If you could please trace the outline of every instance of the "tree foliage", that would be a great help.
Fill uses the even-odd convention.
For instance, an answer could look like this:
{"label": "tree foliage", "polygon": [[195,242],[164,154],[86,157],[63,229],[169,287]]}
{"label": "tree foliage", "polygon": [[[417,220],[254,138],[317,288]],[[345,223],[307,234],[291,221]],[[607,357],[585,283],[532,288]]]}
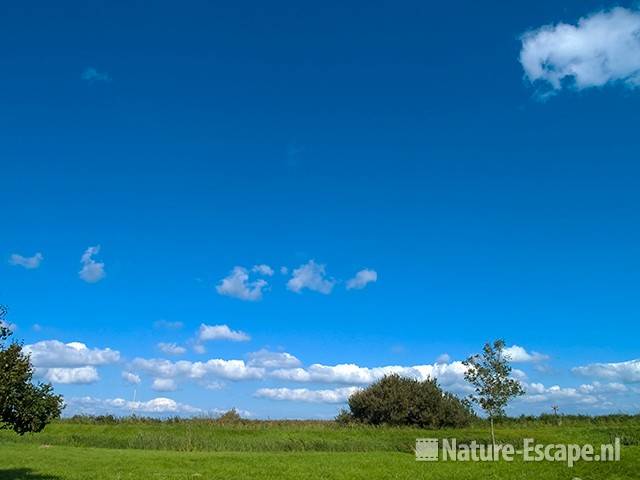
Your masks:
{"label": "tree foliage", "polygon": [[24,353],[20,344],[12,342],[7,345],[5,343],[12,333],[9,327],[4,321],[6,310],[5,306],[0,306],[0,429],[11,429],[20,434],[31,432],[39,432],[52,420],[59,417],[63,406],[62,397],[54,393],[51,385],[42,383],[34,384],[32,381],[34,372],[28,356]]}
{"label": "tree foliage", "polygon": [[505,415],[504,409],[511,399],[524,394],[524,390],[519,382],[511,377],[511,367],[509,363],[509,357],[504,353],[505,341],[500,339],[484,345],[482,355],[477,354],[470,357],[462,363],[466,366],[465,379],[475,388],[475,394],[470,395],[470,401],[477,403],[490,417],[492,438],[495,446],[495,437],[493,423],[495,419]]}
{"label": "tree foliage", "polygon": [[474,416],[468,402],[461,400],[453,394],[443,391],[435,380],[430,379],[421,381],[393,374],[384,377],[367,388],[355,393],[349,397],[348,403],[350,411],[342,411],[336,419],[341,422],[357,422],[375,425],[410,425],[428,428],[459,427],[468,425]]}

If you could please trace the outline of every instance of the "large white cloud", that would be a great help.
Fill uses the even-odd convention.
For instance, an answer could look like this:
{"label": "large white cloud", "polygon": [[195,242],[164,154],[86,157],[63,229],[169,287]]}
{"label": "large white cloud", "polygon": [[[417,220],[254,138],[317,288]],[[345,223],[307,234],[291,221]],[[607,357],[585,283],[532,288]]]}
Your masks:
{"label": "large white cloud", "polygon": [[312,390],[304,388],[293,389],[287,388],[262,388],[256,391],[255,397],[266,398],[276,400],[282,400],[317,403],[343,403],[347,401],[350,395],[358,391],[359,387],[342,387],[344,388],[317,390]]}
{"label": "large white cloud", "polygon": [[571,371],[576,374],[588,377],[604,379],[610,381],[616,382],[631,383],[640,382],[640,359],[629,360],[631,361],[608,363],[595,363],[584,366],[574,367]]}
{"label": "large white cloud", "polygon": [[335,284],[335,280],[327,277],[325,265],[317,264],[314,260],[310,260],[309,262],[293,270],[292,276],[287,283],[287,288],[292,291],[298,293],[304,289],[308,289],[314,291],[325,294],[330,294]]}
{"label": "large white cloud", "polygon": [[196,414],[203,413],[202,409],[187,404],[179,403],[172,399],[164,397],[159,397],[146,401],[130,401],[120,398],[103,399],[92,397],[73,397],[65,400],[72,412],[95,414],[99,413],[110,412],[128,413],[163,414],[167,413],[176,414]]}
{"label": "large white cloud", "polygon": [[291,368],[299,367],[301,364],[300,360],[294,356],[286,352],[273,352],[263,349],[256,352],[252,352],[248,354],[248,366],[259,367],[272,369]]}
{"label": "large white cloud", "polygon": [[95,283],[101,280],[106,276],[104,263],[95,261],[93,257],[98,254],[100,250],[100,246],[88,247],[81,257],[81,261],[82,267],[78,274],[81,279],[88,283]]}
{"label": "large white cloud", "polygon": [[377,271],[369,269],[364,269],[357,272],[355,276],[347,281],[346,286],[347,290],[356,289],[363,289],[367,284],[372,283],[377,281]]}
{"label": "large white cloud", "polygon": [[64,343],[57,340],[46,340],[24,346],[25,352],[30,355],[32,363],[36,367],[68,367],[95,366],[108,364],[117,362],[120,358],[120,353],[109,348],[101,349],[96,348],[90,349],[84,343],[76,342]]}
{"label": "large white cloud", "polygon": [[520,61],[529,80],[546,82],[552,89],[559,90],[563,88],[564,80],[570,79],[576,88],[600,87],[612,83],[619,83],[632,88],[640,86],[640,11],[622,8],[615,8],[609,11],[601,11],[580,19],[576,25],[562,23],[555,25],[547,25],[522,35],[522,48],[520,54]]}
{"label": "large white cloud", "polygon": [[372,383],[389,374],[397,374],[421,380],[425,380],[429,378],[436,378],[441,385],[449,390],[458,391],[468,391],[469,387],[464,379],[466,368],[461,362],[457,361],[447,364],[440,363],[421,365],[405,366],[362,367],[355,364],[341,364],[330,366],[319,364],[314,364],[306,368],[298,368],[280,369],[270,372],[271,377],[289,381],[302,382],[335,383],[363,385]]}
{"label": "large white cloud", "polygon": [[249,273],[247,269],[241,266],[236,266],[227,277],[223,278],[215,288],[219,294],[236,298],[247,301],[256,301],[261,299],[263,295],[263,291],[268,287],[268,282],[261,278],[251,281],[249,277]]}
{"label": "large white cloud", "polygon": [[97,369],[92,366],[83,366],[85,367],[62,368],[58,367],[41,369],[36,369],[36,373],[47,381],[56,384],[87,384],[97,382],[100,378]]}
{"label": "large white cloud", "polygon": [[10,264],[16,266],[20,266],[27,269],[35,269],[39,267],[41,263],[44,258],[42,254],[39,252],[34,255],[30,257],[25,257],[21,255],[15,253],[10,256],[9,261]]}
{"label": "large white cloud", "polygon": [[136,358],[132,363],[132,368],[143,372],[157,378],[165,378],[199,380],[211,377],[220,378],[230,380],[241,380],[258,379],[263,378],[266,371],[262,368],[248,366],[243,360],[234,360],[212,359],[205,362],[201,362],[181,361],[173,362],[163,359],[152,359]]}
{"label": "large white cloud", "polygon": [[202,342],[214,340],[226,340],[238,342],[248,341],[250,340],[250,336],[244,332],[232,330],[226,325],[211,325],[201,324],[198,333],[198,341]]}

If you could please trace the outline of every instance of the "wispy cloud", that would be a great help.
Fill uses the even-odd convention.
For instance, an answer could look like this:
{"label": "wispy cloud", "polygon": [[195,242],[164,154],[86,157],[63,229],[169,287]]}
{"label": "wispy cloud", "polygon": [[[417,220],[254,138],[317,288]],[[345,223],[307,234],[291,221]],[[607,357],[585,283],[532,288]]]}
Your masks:
{"label": "wispy cloud", "polygon": [[107,83],[112,81],[111,76],[106,72],[100,72],[96,69],[92,67],[88,67],[82,72],[81,79],[89,83],[95,83],[100,82]]}
{"label": "wispy cloud", "polygon": [[100,262],[96,262],[93,258],[93,256],[98,254],[100,250],[100,245],[97,246],[89,247],[83,254],[81,258],[82,267],[78,274],[81,279],[88,283],[95,283],[100,281],[106,276],[104,263]]}
{"label": "wispy cloud", "polygon": [[186,348],[180,346],[175,343],[169,343],[161,342],[157,344],[158,349],[164,353],[172,355],[181,355],[186,353]]}
{"label": "wispy cloud", "polygon": [[10,256],[9,260],[9,264],[16,266],[20,266],[26,269],[35,269],[39,267],[41,263],[44,258],[41,252],[39,252],[34,255],[30,257],[26,257],[15,253]]}

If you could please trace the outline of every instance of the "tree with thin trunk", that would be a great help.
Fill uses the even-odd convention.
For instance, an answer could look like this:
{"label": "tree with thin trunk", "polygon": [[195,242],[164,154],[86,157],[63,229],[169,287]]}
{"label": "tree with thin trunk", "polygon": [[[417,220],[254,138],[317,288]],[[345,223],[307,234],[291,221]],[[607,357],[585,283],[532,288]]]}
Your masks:
{"label": "tree with thin trunk", "polygon": [[496,444],[494,426],[494,419],[505,416],[504,409],[511,399],[524,394],[524,390],[519,382],[511,377],[511,367],[509,363],[510,358],[505,352],[505,342],[500,339],[484,345],[482,354],[472,355],[462,363],[466,366],[465,379],[474,387],[475,393],[469,396],[470,400],[480,406],[490,419],[492,444],[495,450]]}

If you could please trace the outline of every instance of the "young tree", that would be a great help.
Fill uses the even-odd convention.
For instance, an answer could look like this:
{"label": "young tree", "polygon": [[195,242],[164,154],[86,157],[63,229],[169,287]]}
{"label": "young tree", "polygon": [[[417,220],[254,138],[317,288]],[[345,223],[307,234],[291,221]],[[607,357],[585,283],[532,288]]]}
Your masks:
{"label": "young tree", "polygon": [[504,354],[505,342],[500,339],[484,345],[482,355],[477,354],[470,357],[462,363],[467,367],[464,377],[467,381],[472,384],[475,389],[475,394],[470,395],[470,400],[476,403],[486,412],[490,419],[492,442],[494,449],[496,445],[494,427],[494,419],[503,416],[505,407],[511,399],[524,394],[524,390],[518,381],[510,377],[511,369],[508,355]]}
{"label": "young tree", "polygon": [[59,417],[63,406],[62,397],[53,393],[52,385],[40,383],[36,385],[32,383],[33,369],[28,356],[22,350],[22,346],[15,342],[5,345],[4,343],[11,334],[9,326],[4,322],[6,307],[0,305],[0,429],[11,429],[20,434],[31,432],[39,432],[52,420]]}

